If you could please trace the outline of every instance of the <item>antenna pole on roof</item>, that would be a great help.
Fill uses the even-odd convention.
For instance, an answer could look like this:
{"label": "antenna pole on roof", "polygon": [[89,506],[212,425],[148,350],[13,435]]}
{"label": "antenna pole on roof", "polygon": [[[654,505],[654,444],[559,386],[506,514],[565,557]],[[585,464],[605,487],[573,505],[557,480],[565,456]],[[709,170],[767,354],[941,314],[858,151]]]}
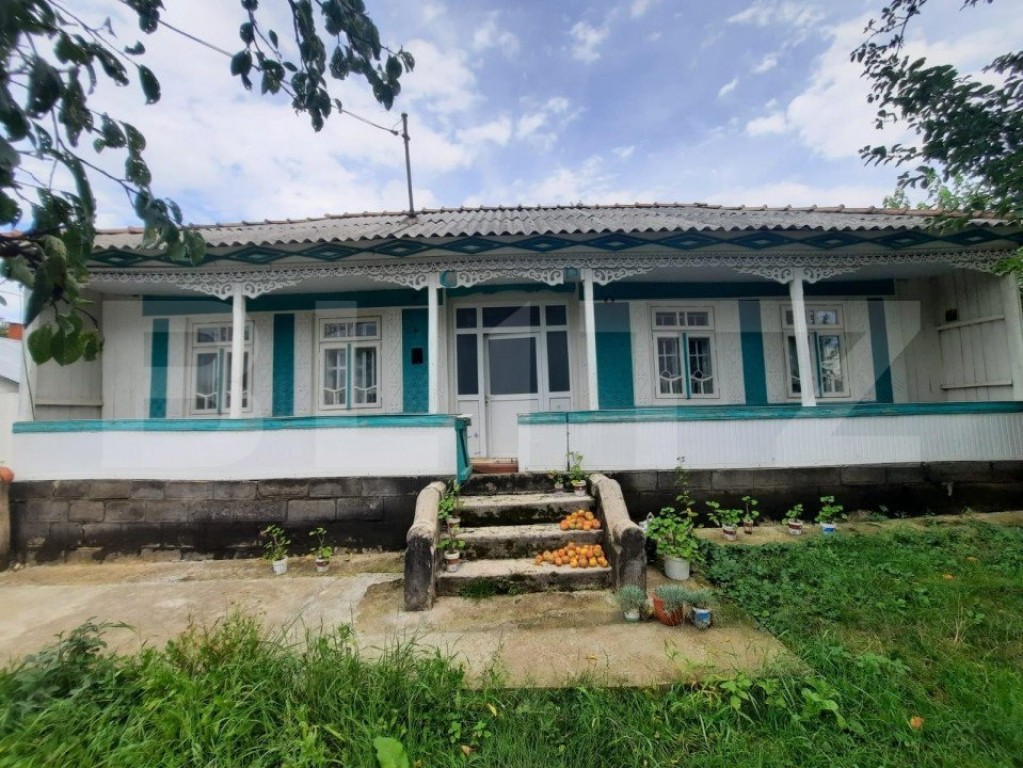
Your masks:
{"label": "antenna pole on roof", "polygon": [[404,112],[401,114],[403,129],[402,137],[404,141],[409,205],[409,216],[414,218],[415,216],[413,197],[410,155],[410,146],[409,148],[410,139],[408,131],[408,114]]}

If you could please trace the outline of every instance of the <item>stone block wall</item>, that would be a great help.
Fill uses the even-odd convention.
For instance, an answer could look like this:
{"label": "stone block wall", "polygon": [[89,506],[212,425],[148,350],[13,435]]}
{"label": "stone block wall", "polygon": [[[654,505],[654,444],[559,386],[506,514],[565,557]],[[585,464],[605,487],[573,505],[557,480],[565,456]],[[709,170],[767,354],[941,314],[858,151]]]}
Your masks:
{"label": "stone block wall", "polygon": [[11,488],[11,523],[14,554],[19,558],[35,561],[55,560],[75,549],[100,559],[112,553],[137,554],[163,550],[180,552],[181,556],[216,556],[255,555],[262,552],[257,532],[272,522],[288,530],[295,554],[305,554],[309,545],[308,531],[321,526],[327,530],[329,542],[342,546],[402,549],[414,513],[417,493],[435,478],[414,477],[191,482],[151,480],[116,480],[15,482]]}
{"label": "stone block wall", "polygon": [[[818,509],[820,495],[834,495],[847,511],[887,509],[889,515],[955,514],[969,508],[975,511],[997,511],[1023,508],[1023,461],[957,462],[926,464],[863,465],[839,467],[808,467],[785,469],[755,469],[693,470],[689,472],[689,485],[699,513],[706,513],[705,500],[715,500],[728,507],[741,507],[741,497],[750,492],[760,502],[759,509],[766,519],[779,519],[794,503],[802,503],[812,519]],[[606,472],[619,482],[632,518],[637,521],[673,502],[679,488],[674,471],[640,472]]]}

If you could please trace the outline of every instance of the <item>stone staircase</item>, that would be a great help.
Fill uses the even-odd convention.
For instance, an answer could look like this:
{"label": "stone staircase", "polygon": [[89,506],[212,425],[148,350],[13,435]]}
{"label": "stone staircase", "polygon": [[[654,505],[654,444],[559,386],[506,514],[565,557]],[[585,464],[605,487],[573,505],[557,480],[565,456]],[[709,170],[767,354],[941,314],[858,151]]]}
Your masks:
{"label": "stone staircase", "polygon": [[535,564],[535,556],[545,550],[554,550],[573,542],[580,544],[600,544],[607,550],[605,527],[595,531],[561,531],[557,523],[568,514],[581,508],[599,513],[593,496],[577,496],[571,493],[557,494],[548,492],[549,483],[544,477],[519,474],[475,475],[462,487],[461,537],[465,542],[461,566],[456,573],[438,572],[436,587],[438,596],[458,595],[471,586],[487,582],[497,593],[605,589],[612,585],[611,567],[578,568]]}

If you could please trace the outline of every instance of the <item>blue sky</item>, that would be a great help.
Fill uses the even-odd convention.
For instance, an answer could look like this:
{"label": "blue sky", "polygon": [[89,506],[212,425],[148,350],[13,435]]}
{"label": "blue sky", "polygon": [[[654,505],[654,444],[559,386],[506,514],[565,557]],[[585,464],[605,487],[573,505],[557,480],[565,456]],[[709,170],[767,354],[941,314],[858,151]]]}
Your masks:
{"label": "blue sky", "polygon": [[[884,0],[721,0],[629,0],[584,2],[573,0],[367,0],[385,41],[411,49],[418,62],[392,112],[384,112],[357,82],[345,84],[337,91],[348,109],[387,126],[395,125],[402,110],[409,112],[416,207],[569,203],[710,202],[737,205],[877,205],[893,189],[896,170],[864,167],[856,151],[868,143],[901,138],[898,131],[875,132],[865,83],[848,57]],[[407,206],[401,140],[346,116],[334,116],[318,135],[282,101],[247,93],[229,76],[226,58],[164,30],[145,38],[148,64],[163,81],[163,99],[147,108],[137,88],[100,87],[95,105],[136,123],[146,134],[155,190],[178,201],[190,223],[306,217],[352,211],[401,209]],[[961,11],[961,0],[930,0],[910,39],[910,52],[973,69],[1023,41],[1023,18],[1008,0]],[[164,17],[176,26],[235,51],[241,12],[236,0],[176,0]],[[126,44],[138,37],[122,6],[112,0],[75,0],[85,18],[110,17]],[[102,227],[136,224],[122,192],[99,183]],[[263,0],[268,10],[284,2]]]}

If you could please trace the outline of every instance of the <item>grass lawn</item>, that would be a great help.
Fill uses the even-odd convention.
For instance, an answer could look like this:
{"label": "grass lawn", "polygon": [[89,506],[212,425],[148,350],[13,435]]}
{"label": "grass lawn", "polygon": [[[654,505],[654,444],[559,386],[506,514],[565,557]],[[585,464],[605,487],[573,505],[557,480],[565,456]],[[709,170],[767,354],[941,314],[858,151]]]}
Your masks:
{"label": "grass lawn", "polygon": [[[447,660],[402,647],[373,662],[359,658],[343,630],[299,650],[265,639],[253,623],[238,617],[212,633],[193,632],[163,649],[124,659],[104,656],[95,628],[85,627],[21,666],[0,674],[0,766],[378,766],[373,739],[389,736],[404,745],[410,766],[710,766],[1011,766],[1023,761],[1023,529],[972,524],[813,540],[801,546],[718,547],[708,543],[705,573],[731,601],[780,637],[809,666],[809,675],[718,680],[699,688],[605,689],[584,683],[565,690],[508,690],[494,684],[471,690]],[[382,768],[406,764],[386,758]]]}

